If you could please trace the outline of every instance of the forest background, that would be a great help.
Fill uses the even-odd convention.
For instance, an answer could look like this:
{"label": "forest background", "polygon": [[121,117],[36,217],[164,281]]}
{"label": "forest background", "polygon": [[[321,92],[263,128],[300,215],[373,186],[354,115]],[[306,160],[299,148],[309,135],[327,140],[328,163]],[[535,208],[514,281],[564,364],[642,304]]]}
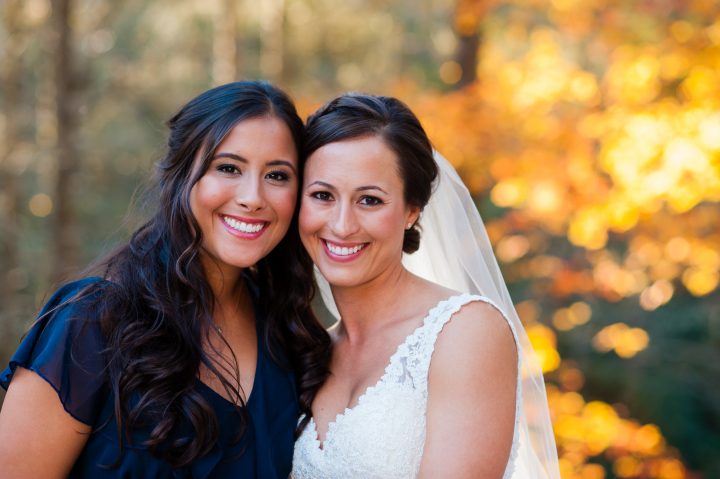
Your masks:
{"label": "forest background", "polygon": [[419,114],[438,150],[452,161],[476,198],[516,304],[545,370],[563,478],[720,478],[720,204],[720,5],[714,0],[160,0],[3,0],[0,44],[0,358],[5,365],[50,289],[125,238],[143,215],[128,205],[162,154],[166,135],[164,123],[181,104],[211,86],[242,78],[266,78],[292,93],[304,116],[332,96],[348,90],[397,95]]}

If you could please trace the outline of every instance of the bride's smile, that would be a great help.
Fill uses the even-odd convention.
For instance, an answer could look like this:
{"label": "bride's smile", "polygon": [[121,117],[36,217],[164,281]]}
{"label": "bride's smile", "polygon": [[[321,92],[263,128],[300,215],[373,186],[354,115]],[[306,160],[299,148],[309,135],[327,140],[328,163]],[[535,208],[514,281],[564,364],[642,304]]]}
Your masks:
{"label": "bride's smile", "polygon": [[361,138],[327,144],[314,152],[307,158],[299,223],[302,241],[316,265],[333,286],[350,287],[380,281],[400,267],[405,229],[417,219],[418,209],[407,205],[404,196],[403,181],[399,173],[397,157],[380,136],[368,136]]}

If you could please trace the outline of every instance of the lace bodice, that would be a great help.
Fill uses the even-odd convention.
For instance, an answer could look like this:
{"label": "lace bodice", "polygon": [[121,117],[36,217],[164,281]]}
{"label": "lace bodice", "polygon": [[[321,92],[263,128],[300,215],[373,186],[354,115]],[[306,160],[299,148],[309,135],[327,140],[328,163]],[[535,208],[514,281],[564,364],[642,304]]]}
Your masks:
{"label": "lace bodice", "polygon": [[[295,444],[292,479],[349,479],[354,478],[373,479],[415,478],[418,472],[425,440],[428,372],[437,337],[450,318],[466,304],[473,301],[492,302],[481,296],[462,294],[442,301],[430,310],[420,326],[406,338],[391,357],[382,377],[362,394],[353,408],[347,408],[330,423],[323,444],[319,442],[315,423],[312,418]],[[516,406],[516,425],[511,456],[504,478],[510,477],[517,444],[517,410]],[[520,404],[520,390],[518,385],[516,404]],[[516,341],[517,334],[508,320]]]}

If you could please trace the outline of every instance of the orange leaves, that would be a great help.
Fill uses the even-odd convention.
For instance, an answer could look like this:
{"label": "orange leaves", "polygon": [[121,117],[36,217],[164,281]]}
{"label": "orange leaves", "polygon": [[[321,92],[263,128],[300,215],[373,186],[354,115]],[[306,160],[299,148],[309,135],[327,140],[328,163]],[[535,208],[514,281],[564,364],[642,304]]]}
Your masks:
{"label": "orange leaves", "polygon": [[457,0],[454,21],[455,28],[459,35],[468,36],[474,35],[477,31],[481,21],[486,13],[496,2],[495,0]]}
{"label": "orange leaves", "polygon": [[602,455],[611,461],[614,477],[627,478],[652,478],[681,479],[687,477],[685,468],[677,458],[677,452],[668,446],[659,428],[653,424],[641,424],[623,417],[616,408],[602,401],[587,401],[575,391],[562,391],[550,385],[548,389],[548,397],[559,451],[561,474],[564,479],[605,478],[605,472],[603,466],[589,462]]}
{"label": "orange leaves", "polygon": [[[668,255],[655,262],[625,264],[622,258],[610,262],[593,259],[591,252],[603,250],[615,239],[625,242],[639,235],[656,238],[662,247],[671,240],[686,241],[690,250],[704,246],[720,250],[717,223],[709,224],[704,217],[716,210],[720,195],[720,65],[717,61],[720,22],[700,24],[697,19],[654,17],[635,33],[623,30],[628,13],[614,3],[552,0],[547,24],[535,27],[523,16],[512,16],[483,45],[480,82],[459,92],[418,95],[409,101],[416,108],[437,148],[454,163],[474,194],[488,197],[496,207],[513,210],[521,220],[495,239],[501,259],[508,264],[527,261],[529,266],[513,270],[513,274],[534,276],[534,255],[544,255],[543,247],[528,248],[512,236],[536,229],[565,238],[569,244],[587,252],[585,266],[578,264],[560,271],[584,271],[594,282],[590,289],[611,300],[636,295],[641,306],[649,312],[666,304],[679,284],[697,297],[705,295],[719,287],[718,267],[711,261],[702,267]],[[580,40],[559,18],[587,11],[598,30],[585,32]],[[564,295],[587,290],[587,283],[564,273],[553,279],[551,292]],[[480,12],[481,2],[459,2],[457,12]],[[524,9],[541,8],[538,2],[515,0]],[[632,242],[624,255],[630,259],[637,250]],[[693,1],[688,9],[708,9]],[[656,39],[643,43],[639,38]]]}

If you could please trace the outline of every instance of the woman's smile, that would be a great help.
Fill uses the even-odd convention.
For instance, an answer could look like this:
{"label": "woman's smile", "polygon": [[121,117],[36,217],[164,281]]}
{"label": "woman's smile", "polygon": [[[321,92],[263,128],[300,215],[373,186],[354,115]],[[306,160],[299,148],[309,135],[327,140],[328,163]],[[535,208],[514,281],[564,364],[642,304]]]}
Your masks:
{"label": "woman's smile", "polygon": [[266,230],[269,223],[268,221],[228,215],[220,215],[221,220],[226,228],[231,234],[240,238],[249,239],[255,239],[261,236]]}
{"label": "woman's smile", "polygon": [[365,248],[370,243],[340,243],[321,238],[322,243],[325,248],[326,253],[332,260],[343,262],[349,262],[359,257],[364,252]]}

